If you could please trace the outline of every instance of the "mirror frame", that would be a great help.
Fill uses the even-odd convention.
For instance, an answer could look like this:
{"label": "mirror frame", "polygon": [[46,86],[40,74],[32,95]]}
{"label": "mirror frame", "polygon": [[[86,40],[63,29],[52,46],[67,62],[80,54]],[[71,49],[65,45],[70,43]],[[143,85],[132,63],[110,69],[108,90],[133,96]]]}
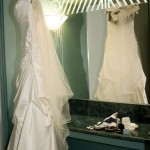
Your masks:
{"label": "mirror frame", "polygon": [[8,140],[9,128],[8,105],[7,92],[7,88],[6,84],[7,86],[6,72],[6,68],[5,51],[5,44],[4,21],[4,13],[3,4],[3,0],[1,0],[0,3],[0,104],[2,116],[1,115],[2,119],[2,131],[3,135],[0,140],[2,141],[0,142],[2,142],[0,146],[3,148],[1,149],[6,149]]}

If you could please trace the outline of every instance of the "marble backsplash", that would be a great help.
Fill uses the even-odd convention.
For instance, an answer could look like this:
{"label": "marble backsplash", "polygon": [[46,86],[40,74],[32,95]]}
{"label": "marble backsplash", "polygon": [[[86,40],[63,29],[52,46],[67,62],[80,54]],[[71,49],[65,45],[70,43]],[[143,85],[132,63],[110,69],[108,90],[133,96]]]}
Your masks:
{"label": "marble backsplash", "polygon": [[90,100],[78,99],[71,99],[69,100],[70,108],[70,113],[73,115],[79,115],[96,117],[105,118],[109,116],[115,112],[118,112],[118,118],[126,117],[130,117],[131,121],[131,122],[146,123],[150,123],[150,105],[143,105],[129,104],[117,103],[103,102]]}

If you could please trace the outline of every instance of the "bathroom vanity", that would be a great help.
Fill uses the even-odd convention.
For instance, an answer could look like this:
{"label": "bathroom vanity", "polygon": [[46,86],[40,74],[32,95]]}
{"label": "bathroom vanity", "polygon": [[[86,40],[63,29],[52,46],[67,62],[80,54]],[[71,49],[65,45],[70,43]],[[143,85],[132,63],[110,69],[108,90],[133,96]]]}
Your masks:
{"label": "bathroom vanity", "polygon": [[[90,135],[75,133],[71,134],[68,140],[69,146],[69,150],[94,150],[101,150],[99,149],[106,150],[138,150],[146,150],[146,148],[145,143],[139,142],[128,141],[124,139],[125,140],[114,139],[116,138],[111,138],[100,136]],[[149,149],[148,147],[147,150]]]}
{"label": "bathroom vanity", "polygon": [[[147,121],[150,121],[147,115],[147,112],[149,112],[149,108],[142,108],[142,105],[138,105],[136,108],[135,105],[129,104],[114,104],[113,102],[114,107],[111,107],[111,103],[93,101],[81,100],[72,100],[74,99],[70,100],[70,107],[75,106],[73,107],[78,106],[72,110],[71,108],[71,116],[72,118],[71,123],[68,124],[70,130],[70,134],[68,138],[69,150],[101,150],[99,149],[106,150],[149,150],[150,148],[150,135],[147,134],[150,130],[150,123]],[[120,133],[112,132],[108,132],[104,130],[90,130],[85,127],[90,126],[95,124],[99,121],[103,121],[104,118],[110,115],[117,107],[118,106],[118,111],[120,119],[123,116],[128,116],[131,118],[131,122],[138,124],[138,129],[134,131],[130,134],[128,135],[124,135]],[[133,113],[137,111],[139,112],[138,116]],[[120,108],[119,107],[120,106],[121,106],[124,105],[124,107]],[[95,108],[94,110],[94,106],[96,106]]]}

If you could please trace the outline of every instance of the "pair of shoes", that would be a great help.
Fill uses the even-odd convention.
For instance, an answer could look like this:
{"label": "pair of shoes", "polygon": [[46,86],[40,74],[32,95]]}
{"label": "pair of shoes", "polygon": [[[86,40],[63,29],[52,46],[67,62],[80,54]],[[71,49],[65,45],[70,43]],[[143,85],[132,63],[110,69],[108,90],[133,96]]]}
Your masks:
{"label": "pair of shoes", "polygon": [[117,118],[118,112],[115,113],[108,117],[103,120],[103,122],[98,122],[95,126],[94,124],[94,129],[99,130],[103,130],[104,129],[106,131],[116,131],[118,128],[118,123],[121,121],[119,120],[121,119]]}

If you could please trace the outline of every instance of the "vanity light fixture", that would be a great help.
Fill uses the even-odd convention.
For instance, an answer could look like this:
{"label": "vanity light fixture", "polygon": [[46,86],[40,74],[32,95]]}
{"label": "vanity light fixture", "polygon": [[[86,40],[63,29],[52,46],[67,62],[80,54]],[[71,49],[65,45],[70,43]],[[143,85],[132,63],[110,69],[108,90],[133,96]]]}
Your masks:
{"label": "vanity light fixture", "polygon": [[59,29],[60,26],[67,20],[68,16],[62,15],[45,15],[45,20],[49,29],[51,30],[55,30]]}

